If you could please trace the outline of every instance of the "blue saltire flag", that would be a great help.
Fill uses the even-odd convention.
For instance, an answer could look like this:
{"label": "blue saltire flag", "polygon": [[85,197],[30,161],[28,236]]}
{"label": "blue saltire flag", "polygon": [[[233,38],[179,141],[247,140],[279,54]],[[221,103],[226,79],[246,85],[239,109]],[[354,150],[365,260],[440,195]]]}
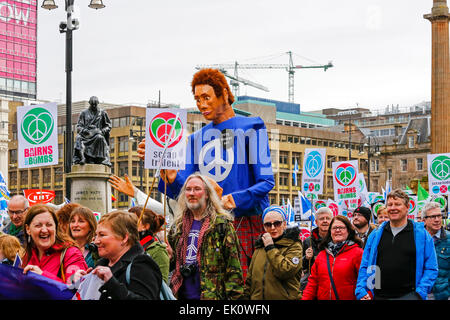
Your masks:
{"label": "blue saltire flag", "polygon": [[0,300],[70,300],[74,296],[74,292],[68,288],[66,284],[45,277],[29,271],[27,274],[23,274],[23,269],[4,264],[0,264]]}
{"label": "blue saltire flag", "polygon": [[6,200],[10,200],[10,193],[7,187],[6,182],[2,173],[1,171],[0,174],[0,193],[1,197],[2,197]]}
{"label": "blue saltire flag", "polygon": [[71,203],[70,202],[70,200],[65,197],[64,196],[64,200],[65,204]]}
{"label": "blue saltire flag", "polygon": [[287,220],[288,225],[292,225],[296,224],[295,221],[295,212],[290,202],[289,197],[287,200],[287,205],[285,209],[288,217],[288,222]]}
{"label": "blue saltire flag", "polygon": [[131,200],[130,208],[134,208],[133,207],[137,206],[136,199],[133,197]]}
{"label": "blue saltire flag", "polygon": [[384,195],[383,193],[384,197],[385,203],[387,203],[387,196],[391,191],[391,187],[389,181],[390,180],[386,180],[386,182],[385,189],[383,189],[384,193]]}
{"label": "blue saltire flag", "polygon": [[297,174],[299,171],[298,165],[297,158],[295,158],[295,163],[293,171],[293,175],[294,185],[297,186]]}

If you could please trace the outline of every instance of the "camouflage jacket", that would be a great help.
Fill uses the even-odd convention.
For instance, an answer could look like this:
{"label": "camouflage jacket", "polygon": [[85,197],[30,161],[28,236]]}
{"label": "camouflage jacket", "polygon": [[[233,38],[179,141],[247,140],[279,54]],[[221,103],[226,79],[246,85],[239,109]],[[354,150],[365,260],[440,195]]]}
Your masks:
{"label": "camouflage jacket", "polygon": [[[201,300],[237,300],[242,298],[244,284],[242,268],[240,264],[239,241],[232,222],[222,215],[218,215],[214,224],[210,230],[205,234],[203,242],[200,249],[201,255],[201,265],[199,266],[200,276]],[[177,246],[182,232],[175,233],[173,228],[168,236],[169,242],[174,250]],[[175,260],[177,255],[174,253],[171,263],[172,268],[176,265]]]}

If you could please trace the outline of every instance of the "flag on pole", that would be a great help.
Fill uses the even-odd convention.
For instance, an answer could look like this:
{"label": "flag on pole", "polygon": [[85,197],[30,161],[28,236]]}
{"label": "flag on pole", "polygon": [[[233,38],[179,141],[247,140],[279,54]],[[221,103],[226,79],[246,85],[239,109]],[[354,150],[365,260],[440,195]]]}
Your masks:
{"label": "flag on pole", "polygon": [[287,200],[287,205],[285,209],[285,210],[287,214],[288,219],[287,224],[290,225],[296,225],[295,218],[295,212],[290,202],[289,197]]}
{"label": "flag on pole", "polygon": [[311,226],[315,226],[315,219],[313,214],[312,213],[312,206],[311,201],[300,192],[299,193],[300,204],[301,214],[302,220],[310,220],[311,222]]}
{"label": "flag on pole", "polygon": [[386,182],[385,189],[383,189],[383,193],[385,201],[386,204],[387,202],[387,195],[391,192],[391,188],[389,180],[386,180]]}
{"label": "flag on pole", "polygon": [[294,185],[297,186],[297,174],[299,171],[298,165],[297,158],[295,158],[295,163],[293,171],[293,175]]}
{"label": "flag on pole", "polygon": [[407,184],[404,191],[406,191],[404,192],[411,196],[414,195],[414,192],[410,189],[408,185]]}
{"label": "flag on pole", "polygon": [[7,185],[3,175],[1,171],[0,173],[0,194],[5,200],[9,200],[10,198],[10,193],[7,187]]}
{"label": "flag on pole", "polygon": [[133,207],[137,206],[136,199],[133,197],[131,200],[130,208],[134,208]]}
{"label": "flag on pole", "polygon": [[417,190],[418,201],[427,200],[429,196],[429,193],[420,185],[420,181],[418,181],[418,192]]}

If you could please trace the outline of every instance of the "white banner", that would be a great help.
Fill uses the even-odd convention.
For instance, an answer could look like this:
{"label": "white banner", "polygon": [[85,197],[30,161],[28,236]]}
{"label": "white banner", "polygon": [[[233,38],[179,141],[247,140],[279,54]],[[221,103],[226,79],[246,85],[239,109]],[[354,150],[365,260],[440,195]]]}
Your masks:
{"label": "white banner", "polygon": [[442,154],[427,154],[428,173],[429,195],[438,195],[449,194],[450,184],[450,153],[446,153]]}
{"label": "white banner", "polygon": [[310,194],[323,194],[323,185],[325,164],[325,160],[326,148],[305,148],[305,154],[303,163],[302,180],[302,192]]}
{"label": "white banner", "polygon": [[344,200],[359,199],[358,174],[358,160],[350,160],[352,161],[332,162],[334,193],[335,201]]}
{"label": "white banner", "polygon": [[417,196],[409,196],[409,206],[408,215],[408,219],[411,219],[415,221],[417,220],[417,216],[419,212],[418,207],[418,203]]}
{"label": "white banner", "polygon": [[18,150],[18,168],[30,168],[43,166],[58,165],[58,158],[57,103],[49,103],[47,104],[36,105],[17,107],[17,114]]}
{"label": "white banner", "polygon": [[[184,170],[186,162],[186,149],[187,127],[187,113],[186,109],[172,109],[146,108],[146,137],[145,160],[145,169],[158,169],[166,144],[167,146],[161,165],[161,169],[171,169]],[[174,126],[174,122],[178,112],[178,118],[177,122]]]}

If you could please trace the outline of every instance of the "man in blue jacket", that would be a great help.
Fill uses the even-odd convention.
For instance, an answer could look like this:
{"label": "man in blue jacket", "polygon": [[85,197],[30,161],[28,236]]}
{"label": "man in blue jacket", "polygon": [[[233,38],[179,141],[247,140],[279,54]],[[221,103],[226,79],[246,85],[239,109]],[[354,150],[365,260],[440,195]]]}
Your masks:
{"label": "man in blue jacket", "polygon": [[429,295],[429,299],[442,300],[447,300],[450,296],[450,233],[444,229],[442,221],[443,221],[443,216],[440,205],[439,203],[432,201],[425,205],[422,211],[423,218],[426,230],[429,232],[433,239],[438,263],[438,276],[433,287],[432,294]]}
{"label": "man in blue jacket", "polygon": [[426,299],[433,286],[438,274],[437,260],[433,240],[423,226],[407,218],[409,207],[409,196],[401,190],[397,189],[389,193],[387,197],[387,209],[390,220],[385,222],[376,230],[372,232],[367,240],[359,272],[355,294],[357,299],[366,300],[374,299],[379,300],[413,300]]}

